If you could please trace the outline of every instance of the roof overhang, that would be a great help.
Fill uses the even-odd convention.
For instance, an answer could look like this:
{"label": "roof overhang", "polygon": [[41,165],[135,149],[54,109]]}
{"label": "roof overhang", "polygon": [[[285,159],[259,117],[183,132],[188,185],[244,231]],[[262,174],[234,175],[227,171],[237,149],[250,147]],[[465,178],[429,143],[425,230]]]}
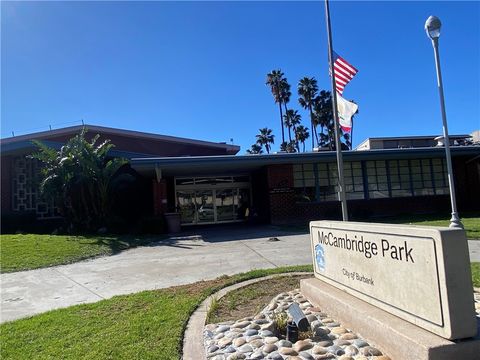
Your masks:
{"label": "roof overhang", "polygon": [[[336,161],[336,151],[325,151],[324,152],[294,153],[284,153],[265,155],[219,156],[179,157],[147,158],[132,158],[131,163],[132,168],[146,176],[154,176],[159,173],[163,176],[176,176],[213,175],[247,173],[261,168],[268,165],[276,165],[302,163],[331,162]],[[344,161],[400,159],[414,159],[446,156],[444,148],[415,148],[411,149],[389,149],[358,151],[342,151]],[[475,146],[451,147],[452,156],[480,156],[480,146]]]}

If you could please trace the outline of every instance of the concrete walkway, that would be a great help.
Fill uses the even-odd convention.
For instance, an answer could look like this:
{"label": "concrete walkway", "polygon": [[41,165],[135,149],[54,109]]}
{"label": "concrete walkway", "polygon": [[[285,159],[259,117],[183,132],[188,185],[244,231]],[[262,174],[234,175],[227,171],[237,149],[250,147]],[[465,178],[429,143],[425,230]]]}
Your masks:
{"label": "concrete walkway", "polygon": [[[213,279],[224,274],[229,275],[249,270],[312,263],[309,234],[288,233],[269,226],[254,227],[226,226],[184,232],[167,240],[148,246],[129,250],[113,256],[98,258],[73,264],[1,275],[1,322],[9,321],[58,308],[97,301],[118,295],[191,283],[201,280]],[[471,261],[480,261],[480,241],[469,241]],[[268,241],[272,237],[277,237],[280,241]]]}
{"label": "concrete walkway", "polygon": [[470,260],[472,262],[480,262],[480,240],[469,240],[468,243],[469,248]]}
{"label": "concrete walkway", "polygon": [[[310,242],[308,234],[297,234],[285,232],[269,226],[254,227],[227,226],[223,227],[188,231],[155,244],[126,251],[114,256],[104,257],[56,267],[5,274],[1,274],[1,323],[54,309],[85,303],[94,302],[117,295],[190,283],[202,280],[213,279],[224,274],[230,275],[255,269],[272,268],[281,266],[311,263]],[[269,237],[278,237],[279,241],[269,241]]]}

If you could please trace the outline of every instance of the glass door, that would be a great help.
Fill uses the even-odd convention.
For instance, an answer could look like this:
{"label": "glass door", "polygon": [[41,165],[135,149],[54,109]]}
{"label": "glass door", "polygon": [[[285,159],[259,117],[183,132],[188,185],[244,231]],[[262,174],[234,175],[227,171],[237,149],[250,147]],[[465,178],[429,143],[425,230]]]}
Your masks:
{"label": "glass door", "polygon": [[216,190],[216,207],[217,221],[221,222],[222,221],[231,221],[236,219],[234,208],[234,190],[236,194],[236,189],[225,189],[221,190]]}
{"label": "glass door", "polygon": [[184,190],[180,191],[177,191],[177,202],[178,210],[181,215],[181,223],[193,223],[196,219],[195,193],[195,191],[191,190]]}
{"label": "glass door", "polygon": [[215,221],[214,197],[214,190],[201,190],[199,191],[195,191],[196,216],[196,223],[210,223]]}
{"label": "glass door", "polygon": [[219,176],[215,177],[183,178],[175,178],[177,208],[181,215],[181,222],[183,225],[206,224],[243,221],[250,205],[250,185],[248,176]]}
{"label": "glass door", "polygon": [[249,189],[235,189],[235,195],[234,208],[235,218],[233,219],[240,220],[246,220],[247,208],[249,213],[250,211],[250,202],[249,197],[250,199],[249,193],[250,195]]}

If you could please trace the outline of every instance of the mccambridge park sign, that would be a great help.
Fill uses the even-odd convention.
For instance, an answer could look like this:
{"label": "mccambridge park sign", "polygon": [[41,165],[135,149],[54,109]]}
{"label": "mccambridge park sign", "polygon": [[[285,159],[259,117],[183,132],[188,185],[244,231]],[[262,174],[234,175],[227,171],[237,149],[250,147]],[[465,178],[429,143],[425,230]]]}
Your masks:
{"label": "mccambridge park sign", "polygon": [[477,332],[474,308],[467,242],[463,230],[454,230],[447,228],[441,228],[331,221],[316,221],[310,223],[310,230],[315,274],[317,278],[326,282],[390,313],[447,339],[459,339],[474,336]]}

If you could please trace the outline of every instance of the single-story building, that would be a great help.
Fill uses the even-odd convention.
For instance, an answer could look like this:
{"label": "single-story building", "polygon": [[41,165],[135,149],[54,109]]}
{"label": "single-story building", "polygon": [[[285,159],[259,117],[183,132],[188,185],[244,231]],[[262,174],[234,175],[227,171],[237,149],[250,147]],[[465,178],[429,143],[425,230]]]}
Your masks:
{"label": "single-story building", "polygon": [[[144,176],[153,179],[155,210],[158,214],[175,211],[181,213],[183,225],[243,220],[240,208],[246,204],[258,217],[259,221],[275,224],[282,224],[316,219],[340,217],[341,208],[337,198],[337,169],[335,151],[312,153],[293,153],[285,154],[201,157],[181,158],[135,158],[131,160],[131,167]],[[446,171],[445,150],[441,148],[404,149],[357,151],[347,151],[343,152],[345,185],[349,211],[353,218],[446,210],[450,207],[448,183]],[[480,146],[452,148],[458,207],[462,210],[480,210]]]}
{"label": "single-story building", "polygon": [[[144,214],[160,216],[166,213],[180,213],[182,226],[246,221],[247,217],[263,223],[280,224],[296,223],[316,219],[341,217],[341,208],[337,196],[337,172],[335,151],[296,153],[281,153],[265,155],[237,155],[239,146],[87,125],[91,136],[98,134],[111,140],[116,146],[110,155],[130,158],[130,169],[138,178],[137,193],[131,197],[144,199],[136,204],[143,207]],[[349,212],[353,219],[409,213],[448,211],[450,206],[444,147],[438,146],[412,147],[406,148],[382,148],[343,151],[345,181]],[[24,211],[35,211],[39,219],[56,215],[51,207],[38,201],[38,190],[30,185],[39,165],[25,156],[33,151],[32,139],[38,139],[51,146],[59,148],[61,144],[81,130],[82,126],[78,126],[5,139],[1,140],[2,158],[2,213],[18,213]],[[460,145],[459,141],[451,150],[459,211],[480,210],[480,145]]]}
{"label": "single-story building", "polygon": [[[87,127],[86,139],[91,140],[96,134],[100,135],[98,143],[108,139],[116,146],[109,152],[109,156],[130,159],[134,157],[171,157],[194,156],[234,155],[240,150],[239,146],[223,143],[219,143],[169,136],[91,125],[80,125],[0,139],[1,158],[1,207],[2,217],[7,216],[9,220],[15,215],[34,213],[38,219],[51,219],[58,216],[57,210],[54,205],[46,203],[39,194],[38,179],[40,165],[38,161],[27,157],[38,149],[31,140],[38,140],[50,147],[58,150],[71,138],[80,133],[83,128]],[[132,203],[142,207],[141,213],[145,215],[153,212],[152,191],[151,181],[136,174],[137,180],[136,186],[123,195],[129,197]]]}

